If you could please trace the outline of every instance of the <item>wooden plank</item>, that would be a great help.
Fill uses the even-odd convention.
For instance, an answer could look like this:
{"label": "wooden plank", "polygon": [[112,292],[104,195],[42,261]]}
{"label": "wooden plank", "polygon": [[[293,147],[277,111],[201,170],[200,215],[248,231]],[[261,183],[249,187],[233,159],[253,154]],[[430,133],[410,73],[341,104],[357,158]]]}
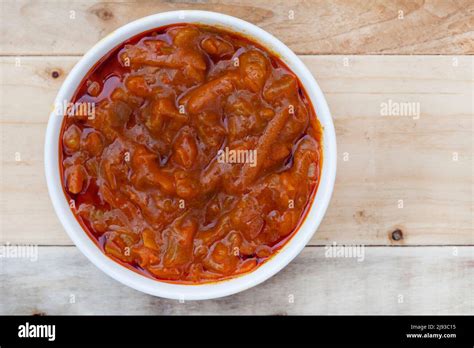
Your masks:
{"label": "wooden plank", "polygon": [[[473,221],[473,116],[471,99],[473,57],[459,57],[453,67],[453,57],[415,56],[376,56],[350,57],[347,62],[343,56],[310,56],[302,58],[318,80],[327,97],[336,124],[339,158],[337,181],[331,204],[323,223],[309,245],[326,245],[335,241],[339,243],[360,243],[368,245],[470,245],[474,244]],[[78,57],[22,57],[18,68],[14,57],[2,57],[0,61],[1,73],[1,129],[2,139],[0,180],[1,186],[0,207],[1,225],[0,242],[23,243],[36,243],[42,245],[70,245],[70,241],[54,214],[46,189],[43,166],[44,133],[52,102],[65,75],[77,61]],[[421,114],[419,119],[403,116],[381,116],[381,104],[390,101],[420,103]],[[402,229],[403,239],[395,241],[390,237],[395,229]],[[61,72],[56,80],[52,76],[52,71]],[[17,154],[21,155],[21,161],[14,161]],[[452,160],[455,152],[459,160]],[[403,208],[398,207],[403,199]]]}
{"label": "wooden plank", "polygon": [[93,265],[74,247],[39,247],[38,260],[6,258],[0,259],[0,275],[2,279],[1,298],[10,300],[0,302],[0,314],[113,314],[142,315],[161,314],[257,314],[261,315],[276,314],[474,314],[474,249],[470,247],[369,247],[364,249],[364,260],[360,262],[353,258],[325,258],[326,249],[322,247],[308,247],[282,271],[266,282],[245,292],[217,300],[180,302],[152,297],[131,289],[108,277]]}
{"label": "wooden plank", "polygon": [[[473,141],[472,68],[474,61],[472,57],[465,57],[460,60],[452,57],[403,57],[353,56],[347,60],[343,57],[330,57],[323,59],[308,57],[303,59],[319,82],[327,98],[335,123],[338,146],[338,171],[335,191],[331,205],[323,224],[315,240],[329,242],[334,238],[343,243],[351,243],[354,239],[361,243],[372,244],[474,244],[473,195]],[[390,102],[409,102],[420,103],[420,117],[382,116],[382,104]],[[393,230],[403,230],[404,239],[396,242],[390,239]]]}
{"label": "wooden plank", "polygon": [[392,1],[370,0],[328,0],[306,1],[302,0],[284,1],[233,0],[204,2],[198,1],[183,2],[165,1],[149,1],[145,2],[127,1],[108,2],[85,0],[70,2],[57,1],[7,0],[1,2],[0,31],[3,39],[0,44],[0,55],[61,55],[82,54],[100,39],[117,28],[133,20],[159,12],[185,9],[208,10],[229,14],[251,22],[273,34],[299,54],[473,54],[474,42],[472,32],[474,3],[470,0],[445,0],[417,1],[397,0]]}
{"label": "wooden plank", "polygon": [[[54,57],[42,58],[21,58],[20,66],[16,66],[17,60],[11,57],[0,60],[0,111],[2,118],[0,125],[1,140],[0,195],[0,242],[54,244],[64,245],[72,243],[60,224],[55,214],[47,192],[43,166],[43,153],[46,124],[55,96],[64,77],[64,73],[71,70],[77,59]],[[62,73],[57,80],[52,77],[52,70]],[[16,161],[18,155],[21,161]]]}

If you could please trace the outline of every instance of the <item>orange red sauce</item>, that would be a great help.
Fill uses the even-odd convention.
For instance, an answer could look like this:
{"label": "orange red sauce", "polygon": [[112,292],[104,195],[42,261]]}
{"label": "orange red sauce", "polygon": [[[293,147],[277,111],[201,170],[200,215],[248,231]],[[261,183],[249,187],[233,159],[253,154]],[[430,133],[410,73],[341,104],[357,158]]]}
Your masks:
{"label": "orange red sauce", "polygon": [[252,271],[278,251],[298,229],[316,192],[321,168],[321,129],[314,110],[298,79],[282,61],[261,46],[247,38],[215,28],[199,25],[179,24],[156,29],[129,40],[111,52],[94,67],[83,80],[72,101],[78,105],[89,105],[90,114],[72,114],[64,118],[60,142],[60,165],[65,193],[77,218],[89,235],[108,256],[146,276],[170,282],[200,283],[224,279]]}

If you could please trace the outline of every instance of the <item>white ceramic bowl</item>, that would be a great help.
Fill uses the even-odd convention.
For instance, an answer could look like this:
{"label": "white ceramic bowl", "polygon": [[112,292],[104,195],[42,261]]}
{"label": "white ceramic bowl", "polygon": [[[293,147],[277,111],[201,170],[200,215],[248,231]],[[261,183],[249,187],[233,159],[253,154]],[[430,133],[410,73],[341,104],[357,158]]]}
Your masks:
{"label": "white ceramic bowl", "polygon": [[250,288],[266,280],[278,272],[300,253],[317,229],[327,209],[333,189],[336,172],[336,142],[333,122],[324,96],[310,72],[297,56],[284,44],[270,34],[256,26],[240,19],[219,13],[200,11],[172,11],[149,16],[130,23],[118,29],[103,39],[90,49],[71,71],[60,89],[55,101],[55,105],[62,105],[64,101],[69,102],[83,78],[98,61],[111,50],[133,36],[152,29],[175,23],[198,23],[219,26],[252,38],[280,57],[299,78],[311,100],[323,129],[323,165],[318,190],[305,220],[296,233],[275,255],[254,271],[228,280],[198,285],[173,284],[151,279],[126,268],[108,257],[96,246],[77,221],[69,206],[61,185],[59,162],[59,135],[63,118],[53,111],[48,122],[45,145],[45,167],[48,189],[55,210],[66,231],[75,244],[90,261],[107,274],[126,285],[143,292],[153,295],[172,299],[185,300],[211,299],[233,294]]}

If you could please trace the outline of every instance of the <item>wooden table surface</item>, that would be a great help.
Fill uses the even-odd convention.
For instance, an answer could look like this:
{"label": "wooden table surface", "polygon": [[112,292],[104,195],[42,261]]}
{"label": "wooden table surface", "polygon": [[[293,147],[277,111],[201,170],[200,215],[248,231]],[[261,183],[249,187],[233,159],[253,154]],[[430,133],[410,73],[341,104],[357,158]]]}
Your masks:
{"label": "wooden table surface", "polygon": [[[474,0],[378,1],[373,0],[305,1],[268,1],[264,0],[159,2],[25,1],[2,0],[0,11],[0,109],[1,115],[0,220],[0,244],[33,244],[39,247],[38,261],[0,257],[0,314],[383,314],[474,313],[474,164],[473,160]],[[226,13],[254,23],[279,38],[299,55],[314,75],[326,96],[335,123],[338,147],[338,171],[334,194],[327,213],[318,231],[303,252],[281,272],[261,285],[236,295],[216,300],[184,303],[152,297],[126,287],[108,277],[89,262],[73,245],[55,215],[46,188],[43,166],[43,149],[45,130],[54,97],[71,68],[92,45],[119,26],[146,15],[177,9],[201,9]],[[327,257],[327,245],[364,245],[365,259]],[[383,106],[409,102],[420,107],[419,115],[385,116]]]}

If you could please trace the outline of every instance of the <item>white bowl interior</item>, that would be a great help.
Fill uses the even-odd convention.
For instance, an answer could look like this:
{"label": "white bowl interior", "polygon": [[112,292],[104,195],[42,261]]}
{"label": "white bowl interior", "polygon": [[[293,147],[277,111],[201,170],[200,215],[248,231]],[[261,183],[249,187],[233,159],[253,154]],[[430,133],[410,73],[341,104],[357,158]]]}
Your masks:
{"label": "white bowl interior", "polygon": [[158,14],[143,18],[125,25],[107,36],[90,49],[71,71],[64,82],[54,103],[60,104],[64,101],[69,102],[83,78],[87,74],[97,61],[114,48],[133,36],[152,29],[175,23],[198,23],[219,26],[250,37],[278,55],[300,79],[315,109],[319,120],[323,128],[323,163],[320,181],[316,195],[305,220],[297,232],[276,255],[252,272],[232,279],[212,283],[192,285],[172,284],[151,279],[130,270],[104,255],[85,232],[70,209],[62,188],[59,169],[59,136],[63,116],[56,116],[54,110],[50,117],[47,129],[45,147],[45,167],[48,189],[56,212],[65,229],[75,244],[90,261],[110,276],[123,283],[138,290],[152,295],[179,300],[192,300],[216,298],[239,292],[259,284],[274,275],[289,263],[306,245],[318,227],[324,215],[330,200],[334,184],[336,171],[336,146],[334,126],[326,101],[319,87],[310,72],[297,56],[286,46],[273,36],[254,25],[242,20],[218,13],[202,11],[172,11]]}

